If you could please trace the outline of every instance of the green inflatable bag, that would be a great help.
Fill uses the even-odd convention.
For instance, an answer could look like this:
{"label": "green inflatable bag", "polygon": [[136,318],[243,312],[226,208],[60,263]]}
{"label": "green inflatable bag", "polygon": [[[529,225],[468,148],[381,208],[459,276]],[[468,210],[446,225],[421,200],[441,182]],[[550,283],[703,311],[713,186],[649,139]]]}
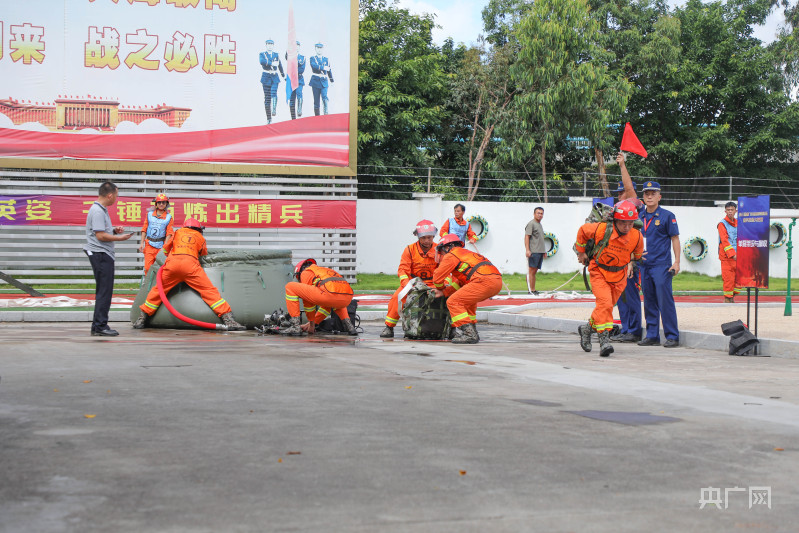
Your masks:
{"label": "green inflatable bag", "polygon": [[[201,265],[211,281],[231,307],[236,320],[250,329],[263,324],[265,315],[272,314],[277,308],[285,308],[285,284],[293,280],[293,268],[290,250],[222,250],[212,250],[200,259]],[[180,283],[167,294],[170,304],[179,312],[189,318],[213,324],[223,323],[198,294],[185,283]],[[143,304],[151,288],[156,287],[156,274],[165,261],[164,253],[160,252],[144,280],[131,309],[130,320],[134,323],[141,312],[139,306]],[[149,321],[148,327],[202,329],[178,319],[162,304]]]}

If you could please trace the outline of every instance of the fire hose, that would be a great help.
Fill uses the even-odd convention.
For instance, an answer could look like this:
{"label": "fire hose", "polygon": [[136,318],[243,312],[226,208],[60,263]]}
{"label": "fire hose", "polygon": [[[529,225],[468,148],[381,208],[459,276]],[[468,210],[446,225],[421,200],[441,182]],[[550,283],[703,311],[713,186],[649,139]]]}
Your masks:
{"label": "fire hose", "polygon": [[227,326],[218,323],[216,324],[200,321],[187,317],[176,310],[169,302],[163,287],[162,278],[162,269],[159,267],[156,277],[158,291],[161,299],[168,310],[177,318],[182,321],[192,325],[207,329],[222,330],[228,330]]}

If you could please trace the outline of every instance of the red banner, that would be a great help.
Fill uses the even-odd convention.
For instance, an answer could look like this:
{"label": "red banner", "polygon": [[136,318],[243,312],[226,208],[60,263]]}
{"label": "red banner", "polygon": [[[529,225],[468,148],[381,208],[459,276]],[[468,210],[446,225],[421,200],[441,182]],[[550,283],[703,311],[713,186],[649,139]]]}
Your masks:
{"label": "red banner", "polygon": [[[175,225],[179,227],[187,216],[197,219],[207,227],[246,228],[250,229],[267,228],[310,228],[355,229],[356,217],[356,200],[281,200],[247,199],[177,198],[171,197],[169,210],[175,221]],[[97,197],[83,196],[36,195],[0,195],[0,225],[85,225],[89,207],[94,203]],[[124,226],[141,226],[149,208],[153,207],[152,198],[119,197],[115,204],[108,209],[113,224]]]}

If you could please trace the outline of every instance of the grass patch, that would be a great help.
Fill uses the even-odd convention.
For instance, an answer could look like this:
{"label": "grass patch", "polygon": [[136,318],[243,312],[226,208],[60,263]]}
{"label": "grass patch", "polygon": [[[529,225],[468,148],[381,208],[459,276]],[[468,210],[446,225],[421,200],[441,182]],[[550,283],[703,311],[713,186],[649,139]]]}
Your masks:
{"label": "grass patch", "polygon": [[[681,273],[673,278],[673,289],[675,293],[704,292],[722,295],[722,281],[721,276],[711,277],[703,274],[691,273]],[[536,277],[536,289],[540,291],[550,291],[560,287],[560,291],[575,291],[586,292],[581,270],[579,274],[570,281],[575,273],[564,274],[560,273],[547,273],[539,272]],[[354,287],[358,292],[393,291],[399,286],[398,276],[394,275],[382,274],[367,274],[359,273]],[[526,275],[522,274],[505,274],[502,278],[512,292],[527,292]],[[761,293],[778,294],[785,294],[787,287],[787,280],[783,278],[770,279],[768,290],[761,290]],[[799,285],[792,285],[792,294],[799,291]]]}

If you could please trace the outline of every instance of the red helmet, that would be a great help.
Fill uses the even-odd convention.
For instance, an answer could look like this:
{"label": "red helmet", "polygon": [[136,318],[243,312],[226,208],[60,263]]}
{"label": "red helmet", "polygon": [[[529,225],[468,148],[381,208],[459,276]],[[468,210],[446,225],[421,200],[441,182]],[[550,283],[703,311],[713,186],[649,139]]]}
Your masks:
{"label": "red helmet", "polygon": [[201,231],[206,228],[196,219],[188,215],[184,220],[183,227],[196,229]]}
{"label": "red helmet", "polygon": [[451,244],[462,247],[465,245],[458,236],[459,235],[451,233],[444,236],[439,242],[436,247],[437,252],[444,246]]}
{"label": "red helmet", "polygon": [[429,220],[420,220],[417,224],[413,234],[418,237],[433,236],[437,233],[437,229],[433,222]]}
{"label": "red helmet", "polygon": [[154,203],[154,204],[158,202],[165,201],[169,206],[169,199],[167,195],[163,193],[159,193],[155,198],[152,203]]}
{"label": "red helmet", "polygon": [[311,265],[315,265],[318,263],[312,258],[308,258],[296,264],[295,269],[295,277],[298,281],[302,272],[306,267]]}
{"label": "red helmet", "polygon": [[625,220],[634,221],[639,219],[636,206],[631,202],[627,200],[616,203],[614,207],[613,218],[616,220]]}

